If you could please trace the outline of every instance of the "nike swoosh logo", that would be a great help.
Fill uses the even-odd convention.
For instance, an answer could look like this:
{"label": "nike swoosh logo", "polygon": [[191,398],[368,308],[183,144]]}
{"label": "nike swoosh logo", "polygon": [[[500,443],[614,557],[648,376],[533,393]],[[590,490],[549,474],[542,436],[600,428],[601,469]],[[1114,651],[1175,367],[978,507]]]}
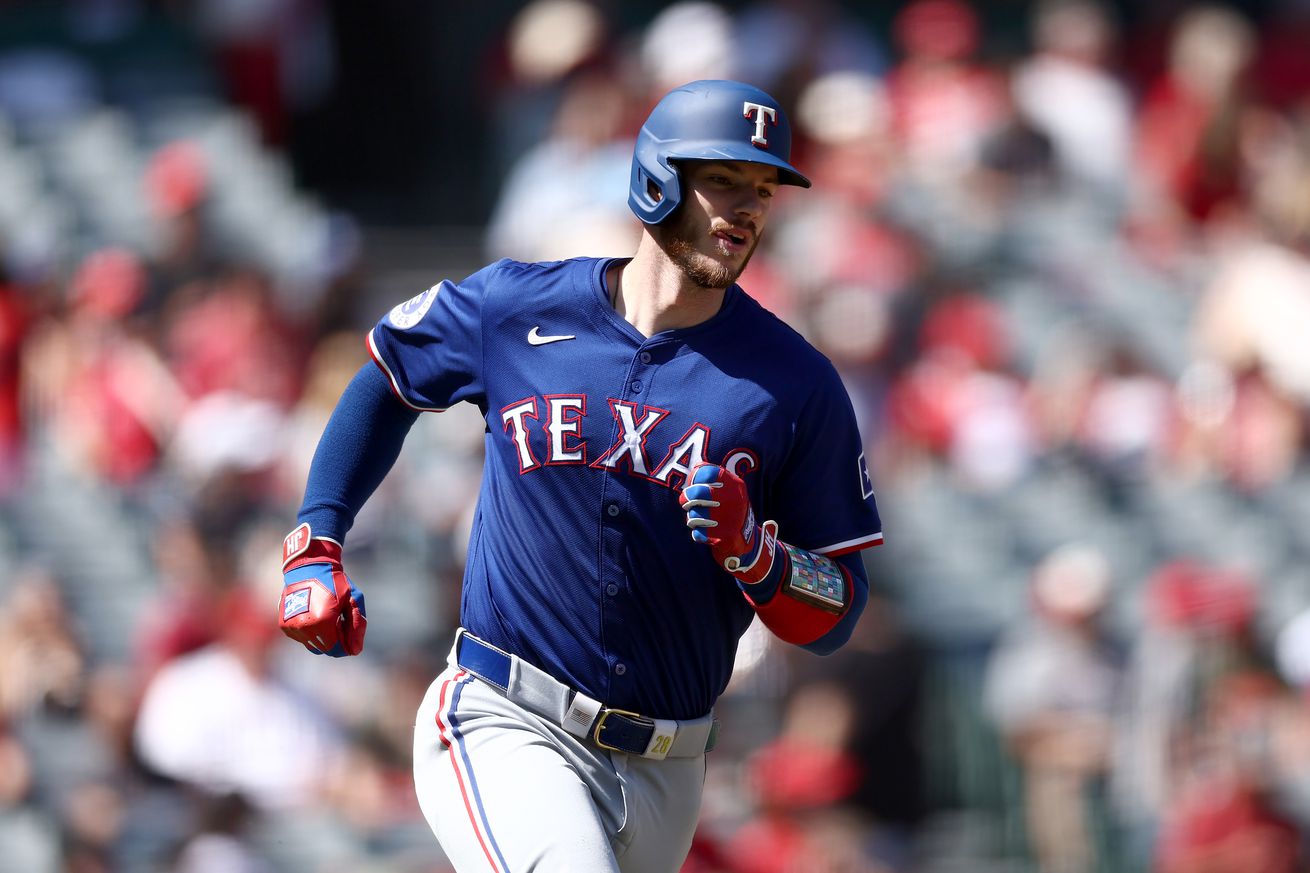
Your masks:
{"label": "nike swoosh logo", "polygon": [[560,341],[576,339],[575,335],[550,335],[544,336],[539,334],[539,327],[535,326],[529,331],[527,339],[529,343],[534,346],[538,346]]}

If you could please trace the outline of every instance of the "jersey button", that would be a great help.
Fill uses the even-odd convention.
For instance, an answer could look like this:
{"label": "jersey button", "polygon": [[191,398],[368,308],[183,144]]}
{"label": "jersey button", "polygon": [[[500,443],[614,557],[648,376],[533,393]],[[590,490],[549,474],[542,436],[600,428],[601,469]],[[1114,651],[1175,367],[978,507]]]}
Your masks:
{"label": "jersey button", "polygon": [[614,517],[618,516],[620,512],[620,507],[616,504],[612,503],[607,506],[606,512],[610,517]]}
{"label": "jersey button", "polygon": [[633,381],[631,384],[631,390],[634,392],[640,392],[642,389],[642,383],[639,381]]}
{"label": "jersey button", "polygon": [[651,353],[644,351],[639,354],[639,361],[643,364],[649,364],[652,359]]}
{"label": "jersey button", "polygon": [[614,670],[615,674],[620,676],[625,675],[627,669],[626,665],[622,663],[615,664]]}
{"label": "jersey button", "polygon": [[607,585],[606,592],[609,596],[616,596],[619,592],[619,588],[617,584],[611,583]]}

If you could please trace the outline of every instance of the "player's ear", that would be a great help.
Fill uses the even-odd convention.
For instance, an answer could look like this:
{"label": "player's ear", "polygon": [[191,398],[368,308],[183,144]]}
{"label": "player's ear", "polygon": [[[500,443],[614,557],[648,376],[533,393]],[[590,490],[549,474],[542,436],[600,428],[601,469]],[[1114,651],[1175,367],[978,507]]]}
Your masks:
{"label": "player's ear", "polygon": [[655,203],[659,203],[663,198],[663,191],[655,184],[654,180],[648,180],[647,185],[649,195]]}

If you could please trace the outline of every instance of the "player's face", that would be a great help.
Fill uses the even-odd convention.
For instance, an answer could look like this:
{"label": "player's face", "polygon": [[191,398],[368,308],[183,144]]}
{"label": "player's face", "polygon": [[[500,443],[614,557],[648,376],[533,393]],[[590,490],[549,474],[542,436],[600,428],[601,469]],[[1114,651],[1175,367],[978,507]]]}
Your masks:
{"label": "player's face", "polygon": [[745,268],[756,248],[779,184],[777,170],[769,165],[734,161],[690,161],[680,166],[685,193],[682,203],[666,223],[657,226],[659,239],[665,252],[693,283],[704,288],[725,288],[734,283]]}

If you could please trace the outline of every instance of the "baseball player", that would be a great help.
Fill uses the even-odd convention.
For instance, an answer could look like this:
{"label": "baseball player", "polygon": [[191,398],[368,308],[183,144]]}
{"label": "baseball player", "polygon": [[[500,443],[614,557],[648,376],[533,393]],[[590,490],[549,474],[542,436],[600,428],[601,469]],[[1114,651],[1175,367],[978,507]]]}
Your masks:
{"label": "baseball player", "polygon": [[391,310],[367,335],[372,358],[345,390],[315,452],[298,526],[285,540],[280,627],[315,653],[340,656],[360,653],[366,628],[364,597],[342,568],[342,544],[356,514],[391,467],[416,416],[464,401],[476,404],[486,420],[485,469],[467,556],[458,631],[445,670],[432,684],[416,717],[414,772],[419,805],[457,871],[612,871],[666,873],[679,869],[696,828],[707,751],[715,744],[714,703],[729,681],[738,639],[756,616],[781,639],[823,655],[845,643],[867,599],[867,579],[858,551],[882,541],[881,525],[851,404],[831,363],[734,283],[758,244],[780,185],[811,185],[790,163],[790,127],[778,103],[757,88],[731,81],[698,81],[673,90],[656,105],[637,138],[628,200],[644,229],[634,257],[530,264],[501,260],[458,282],[441,282]]}

